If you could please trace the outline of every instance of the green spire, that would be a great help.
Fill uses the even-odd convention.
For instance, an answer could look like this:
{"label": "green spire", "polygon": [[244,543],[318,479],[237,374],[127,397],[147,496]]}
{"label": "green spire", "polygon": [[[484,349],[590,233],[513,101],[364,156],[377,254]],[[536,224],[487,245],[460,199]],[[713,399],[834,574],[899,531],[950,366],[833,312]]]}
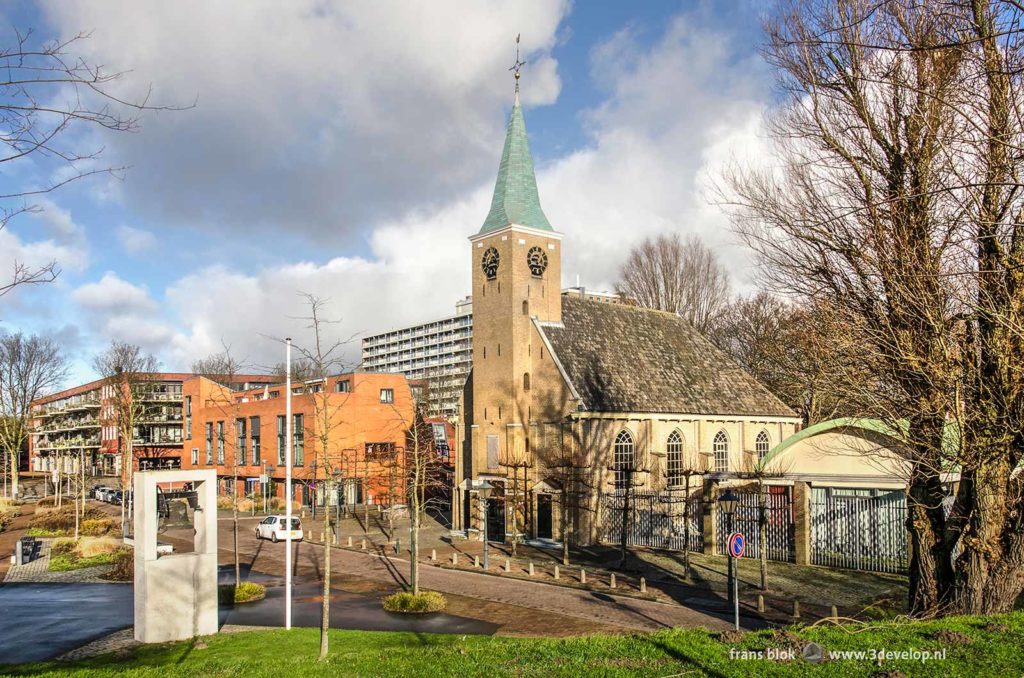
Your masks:
{"label": "green spire", "polygon": [[553,231],[540,205],[532,158],[529,149],[525,124],[519,100],[517,83],[517,92],[507,128],[506,137],[489,214],[478,234],[484,234],[498,230],[510,224],[514,224],[541,230]]}

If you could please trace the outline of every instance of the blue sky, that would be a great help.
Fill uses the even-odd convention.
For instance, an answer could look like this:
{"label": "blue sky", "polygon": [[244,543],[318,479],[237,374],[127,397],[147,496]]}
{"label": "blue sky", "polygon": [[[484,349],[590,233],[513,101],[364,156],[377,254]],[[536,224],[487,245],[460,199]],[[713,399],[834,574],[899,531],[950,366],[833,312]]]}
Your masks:
{"label": "blue sky", "polygon": [[[64,271],[56,284],[16,291],[0,299],[0,330],[57,333],[75,360],[75,377],[90,377],[90,357],[113,337],[139,343],[156,354],[167,369],[180,369],[225,344],[255,367],[279,360],[273,337],[304,334],[300,290],[329,298],[340,336],[357,336],[448,314],[470,285],[469,237],[485,217],[512,93],[511,66],[515,33],[523,33],[523,97],[543,205],[553,226],[565,234],[564,282],[610,289],[624,250],[645,236],[670,231],[699,234],[721,254],[740,290],[750,286],[753,264],[729,232],[728,221],[707,195],[725,162],[755,162],[764,154],[760,122],[771,99],[771,77],[758,55],[760,2],[516,2],[474,3],[191,2],[15,2],[0,8],[0,24],[9,42],[14,29],[33,28],[39,40],[90,32],[74,49],[90,61],[128,72],[113,86],[118,96],[137,97],[151,88],[156,103],[196,107],[143,114],[139,132],[120,135],[76,128],[68,139],[103,151],[104,163],[131,166],[123,179],[86,179],[44,198],[38,214],[21,217],[0,234],[0,265],[57,256]],[[26,185],[59,169],[34,159],[3,169],[8,185]]]}

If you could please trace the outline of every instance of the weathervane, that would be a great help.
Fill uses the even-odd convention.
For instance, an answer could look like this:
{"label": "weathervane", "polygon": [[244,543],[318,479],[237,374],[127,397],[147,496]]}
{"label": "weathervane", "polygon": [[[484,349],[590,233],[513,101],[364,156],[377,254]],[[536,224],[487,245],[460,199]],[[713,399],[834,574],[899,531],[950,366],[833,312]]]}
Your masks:
{"label": "weathervane", "polygon": [[526,61],[520,60],[520,52],[519,47],[521,34],[517,34],[516,41],[516,52],[514,65],[507,70],[513,71],[516,82],[516,93],[519,93],[519,87],[520,71],[521,67],[527,63]]}

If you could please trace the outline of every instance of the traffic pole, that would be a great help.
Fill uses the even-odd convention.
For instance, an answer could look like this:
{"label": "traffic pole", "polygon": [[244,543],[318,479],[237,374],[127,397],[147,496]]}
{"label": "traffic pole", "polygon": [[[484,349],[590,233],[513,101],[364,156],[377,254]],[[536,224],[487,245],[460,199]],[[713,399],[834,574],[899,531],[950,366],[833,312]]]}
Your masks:
{"label": "traffic pole", "polygon": [[[735,630],[739,631],[740,627],[739,616],[738,580],[738,562],[733,565],[733,590],[734,612],[734,618]],[[730,555],[730,559],[734,557]]]}

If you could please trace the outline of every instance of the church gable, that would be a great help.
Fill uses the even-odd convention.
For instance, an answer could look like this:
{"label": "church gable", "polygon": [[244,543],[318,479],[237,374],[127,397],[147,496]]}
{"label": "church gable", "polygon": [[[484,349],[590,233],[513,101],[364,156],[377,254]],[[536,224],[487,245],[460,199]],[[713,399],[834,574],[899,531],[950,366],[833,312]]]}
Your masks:
{"label": "church gable", "polygon": [[672,314],[618,304],[608,304],[569,297],[562,297],[562,324],[539,324],[571,388],[587,411],[600,412],[687,413],[691,414],[794,417],[795,413],[727,356],[682,319]]}

